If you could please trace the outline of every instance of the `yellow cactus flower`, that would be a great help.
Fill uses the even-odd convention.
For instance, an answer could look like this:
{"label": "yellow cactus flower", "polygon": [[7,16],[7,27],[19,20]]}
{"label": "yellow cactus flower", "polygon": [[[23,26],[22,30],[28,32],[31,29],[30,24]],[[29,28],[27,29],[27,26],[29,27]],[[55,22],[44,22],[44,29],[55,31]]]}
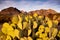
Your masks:
{"label": "yellow cactus flower", "polygon": [[30,14],[29,17],[31,20],[33,18]]}
{"label": "yellow cactus flower", "polygon": [[60,30],[57,35],[60,39]]}
{"label": "yellow cactus flower", "polygon": [[52,27],[52,21],[50,20],[47,22],[48,26],[48,27]]}
{"label": "yellow cactus flower", "polygon": [[47,37],[47,33],[43,33],[43,37]]}
{"label": "yellow cactus flower", "polygon": [[5,23],[4,22],[3,27],[8,27],[9,25],[9,23]]}
{"label": "yellow cactus flower", "polygon": [[11,38],[8,34],[6,40],[11,40]]}
{"label": "yellow cactus flower", "polygon": [[31,33],[31,29],[29,29],[28,32],[28,37]]}
{"label": "yellow cactus flower", "polygon": [[25,19],[27,22],[29,17],[27,15],[26,17],[25,15]]}
{"label": "yellow cactus flower", "polygon": [[8,35],[10,35],[13,39],[15,36],[14,31],[10,31],[9,33],[8,31]]}
{"label": "yellow cactus flower", "polygon": [[22,22],[22,17],[18,15],[18,16],[19,21],[17,22]]}
{"label": "yellow cactus flower", "polygon": [[33,29],[37,28],[37,22],[35,21],[33,21]]}
{"label": "yellow cactus flower", "polygon": [[2,32],[5,34],[9,35],[13,37],[15,37],[14,34],[14,30],[11,25],[7,24],[9,23],[4,23],[3,25]]}
{"label": "yellow cactus flower", "polygon": [[5,34],[7,34],[7,28],[2,28],[2,32]]}
{"label": "yellow cactus flower", "polygon": [[53,20],[54,20],[58,17],[56,16],[57,15],[53,16]]}
{"label": "yellow cactus flower", "polygon": [[38,36],[39,32],[36,32],[36,36]]}
{"label": "yellow cactus flower", "polygon": [[38,15],[39,14],[35,13],[34,12],[33,17],[37,17]]}
{"label": "yellow cactus flower", "polygon": [[36,31],[36,35],[39,36],[41,34],[43,34],[41,33],[45,31],[42,29],[40,31],[39,29],[37,33]]}
{"label": "yellow cactus flower", "polygon": [[9,32],[15,30],[11,27],[13,26],[8,26],[10,27],[6,27],[8,28],[7,31]]}
{"label": "yellow cactus flower", "polygon": [[53,23],[57,25],[58,24],[58,20],[53,20]]}
{"label": "yellow cactus flower", "polygon": [[30,37],[29,36],[27,40],[34,40]]}
{"label": "yellow cactus flower", "polygon": [[43,29],[44,29],[44,25],[40,25],[38,30]]}
{"label": "yellow cactus flower", "polygon": [[23,29],[25,29],[27,27],[28,23],[27,22],[23,22]]}
{"label": "yellow cactus flower", "polygon": [[19,37],[19,30],[15,29],[14,32],[15,35],[18,39]]}
{"label": "yellow cactus flower", "polygon": [[55,37],[56,36],[58,31],[57,28],[53,28],[52,37]]}
{"label": "yellow cactus flower", "polygon": [[13,31],[14,30],[10,25],[7,30],[7,34],[11,32],[9,31]]}
{"label": "yellow cactus flower", "polygon": [[39,36],[39,38],[42,38],[47,37],[47,33],[40,33]]}
{"label": "yellow cactus flower", "polygon": [[50,32],[50,28],[49,27],[45,27],[45,32]]}
{"label": "yellow cactus flower", "polygon": [[9,35],[13,38],[17,37],[18,39],[19,37],[19,31],[16,29],[7,33]]}
{"label": "yellow cactus flower", "polygon": [[18,25],[18,29],[19,27],[22,31],[23,27],[22,29],[22,23],[18,22],[17,27]]}
{"label": "yellow cactus flower", "polygon": [[39,35],[39,38],[43,38],[44,37],[42,33]]}
{"label": "yellow cactus flower", "polygon": [[44,20],[49,21],[49,18],[47,17],[44,18],[46,19]]}
{"label": "yellow cactus flower", "polygon": [[40,29],[39,32],[40,33],[44,32],[44,29]]}
{"label": "yellow cactus flower", "polygon": [[13,16],[11,21],[13,22],[11,23],[17,24],[18,23],[18,19],[17,15],[15,15]]}
{"label": "yellow cactus flower", "polygon": [[15,29],[16,25],[12,23],[12,24],[9,25],[13,27],[14,27]]}
{"label": "yellow cactus flower", "polygon": [[5,34],[6,34],[14,29],[7,23],[4,23],[2,28],[2,32]]}
{"label": "yellow cactus flower", "polygon": [[38,16],[38,19],[42,19],[44,17],[42,16]]}

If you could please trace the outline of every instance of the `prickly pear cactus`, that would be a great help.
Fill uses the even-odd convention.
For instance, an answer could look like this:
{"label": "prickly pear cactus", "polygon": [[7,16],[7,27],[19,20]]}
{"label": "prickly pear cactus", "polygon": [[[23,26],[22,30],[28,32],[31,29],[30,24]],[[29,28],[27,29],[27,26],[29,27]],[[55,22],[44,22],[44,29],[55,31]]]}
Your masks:
{"label": "prickly pear cactus", "polygon": [[[18,14],[18,15],[13,15],[10,22],[9,23],[5,22],[5,23],[3,23],[1,31],[0,31],[0,40],[57,40],[57,39],[60,40],[60,30],[57,29],[58,24],[59,23],[57,19],[55,19],[55,17],[53,17],[53,20],[52,20],[48,17],[47,16],[39,15],[37,13],[35,13],[33,15],[29,15],[27,14],[26,16],[25,14]],[[57,37],[59,37],[57,38]],[[59,39],[58,38],[59,38]]]}

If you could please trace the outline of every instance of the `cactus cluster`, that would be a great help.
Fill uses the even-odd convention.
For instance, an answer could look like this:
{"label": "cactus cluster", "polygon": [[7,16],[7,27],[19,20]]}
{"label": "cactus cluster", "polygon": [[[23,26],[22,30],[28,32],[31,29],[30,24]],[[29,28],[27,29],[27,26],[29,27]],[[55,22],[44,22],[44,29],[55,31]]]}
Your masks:
{"label": "cactus cluster", "polygon": [[57,27],[59,22],[58,21],[56,18],[56,16],[53,17],[53,20],[52,20],[48,17],[47,16],[39,15],[36,13],[32,14],[34,15],[24,14],[13,15],[12,19],[11,17],[11,22],[10,20],[7,24],[7,22],[3,23],[2,28],[0,32],[0,40],[57,40],[56,36],[57,37],[59,37],[60,39],[60,29],[59,31]]}

